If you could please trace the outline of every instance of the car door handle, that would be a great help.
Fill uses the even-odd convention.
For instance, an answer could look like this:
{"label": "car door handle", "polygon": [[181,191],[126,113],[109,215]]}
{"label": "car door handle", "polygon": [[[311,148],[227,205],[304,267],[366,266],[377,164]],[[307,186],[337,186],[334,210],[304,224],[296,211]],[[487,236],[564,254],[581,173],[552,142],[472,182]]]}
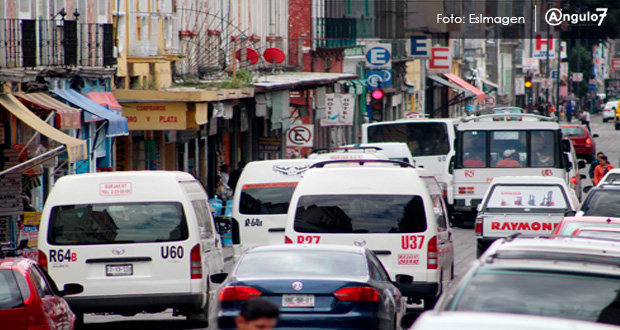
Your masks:
{"label": "car door handle", "polygon": [[371,250],[377,255],[391,255],[392,252],[388,250]]}
{"label": "car door handle", "polygon": [[279,228],[270,228],[269,227],[268,232],[285,232],[285,228],[281,228],[277,227]]}

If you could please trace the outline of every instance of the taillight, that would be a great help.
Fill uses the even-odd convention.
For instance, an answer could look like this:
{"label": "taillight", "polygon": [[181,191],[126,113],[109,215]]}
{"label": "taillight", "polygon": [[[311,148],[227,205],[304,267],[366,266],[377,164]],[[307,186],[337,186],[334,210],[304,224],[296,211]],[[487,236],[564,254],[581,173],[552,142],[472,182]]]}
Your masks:
{"label": "taillight", "polygon": [[293,242],[289,237],[285,236],[285,240],[284,243],[287,244],[293,244]]}
{"label": "taillight", "polygon": [[244,301],[253,298],[261,296],[262,293],[257,289],[252,287],[242,286],[228,286],[221,289],[219,296],[219,301]]}
{"label": "taillight", "polygon": [[578,183],[577,182],[577,177],[574,177],[574,176],[570,178],[570,182],[574,184]]}
{"label": "taillight", "polygon": [[589,138],[588,137],[585,141],[586,145],[590,145],[592,142],[593,141]]}
{"label": "taillight", "polygon": [[437,269],[438,265],[438,257],[437,240],[436,236],[434,236],[428,241],[427,254],[427,269]]}
{"label": "taillight", "polygon": [[48,263],[46,254],[43,251],[39,250],[38,251],[38,262],[41,267],[47,271],[48,271]]}
{"label": "taillight", "polygon": [[202,264],[201,249],[200,244],[196,244],[192,249],[190,255],[190,269],[191,279],[201,279],[202,277]]}
{"label": "taillight", "polygon": [[475,235],[477,236],[481,236],[482,234],[482,218],[478,217],[475,221]]}
{"label": "taillight", "polygon": [[458,190],[459,194],[465,194],[466,192],[466,187],[458,187]]}
{"label": "taillight", "polygon": [[346,287],[338,290],[334,292],[334,296],[341,301],[379,301],[379,294],[377,290],[373,288],[369,287]]}

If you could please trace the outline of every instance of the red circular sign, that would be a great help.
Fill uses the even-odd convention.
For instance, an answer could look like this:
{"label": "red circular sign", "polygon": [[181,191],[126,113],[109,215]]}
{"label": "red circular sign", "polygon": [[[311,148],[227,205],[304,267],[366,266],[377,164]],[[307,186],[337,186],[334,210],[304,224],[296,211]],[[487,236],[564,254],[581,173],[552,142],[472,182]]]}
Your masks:
{"label": "red circular sign", "polygon": [[[245,48],[246,54],[246,60],[251,62],[249,63],[253,65],[257,63],[260,56],[258,52],[255,50],[251,48]],[[244,50],[238,50],[235,54],[235,58],[240,61],[241,61],[242,57],[242,51]]]}
{"label": "red circular sign", "polygon": [[546,170],[542,170],[542,175],[545,176],[551,176],[553,175],[553,171],[550,169],[544,169]]}
{"label": "red circular sign", "polygon": [[272,63],[275,61],[276,64],[279,64],[283,62],[285,58],[285,54],[284,53],[281,49],[274,47],[266,49],[263,53],[263,57],[267,62]]}

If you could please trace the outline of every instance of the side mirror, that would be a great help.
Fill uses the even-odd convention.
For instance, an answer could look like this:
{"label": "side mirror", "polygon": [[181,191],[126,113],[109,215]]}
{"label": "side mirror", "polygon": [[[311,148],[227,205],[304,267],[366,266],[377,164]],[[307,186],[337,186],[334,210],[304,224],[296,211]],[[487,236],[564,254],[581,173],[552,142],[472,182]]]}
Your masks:
{"label": "side mirror", "polygon": [[219,234],[222,235],[231,231],[232,229],[231,221],[229,218],[221,217],[216,217],[215,220],[216,229]]}
{"label": "side mirror", "polygon": [[212,283],[215,283],[220,284],[224,282],[228,275],[228,273],[218,273],[210,275],[210,279]]}
{"label": "side mirror", "polygon": [[71,295],[82,293],[84,289],[83,286],[77,283],[68,283],[64,285],[63,290],[58,293],[62,296]]}
{"label": "side mirror", "polygon": [[563,139],[561,141],[561,147],[563,152],[570,152],[570,146],[571,142],[569,140]]}
{"label": "side mirror", "polygon": [[454,156],[451,156],[450,160],[449,161],[449,170],[448,168],[449,174],[453,174],[454,170]]}
{"label": "side mirror", "polygon": [[587,193],[594,187],[592,186],[587,186],[583,188],[583,190],[586,194]]}
{"label": "side mirror", "polygon": [[599,136],[600,135],[596,133],[591,136],[594,138],[598,138]]}
{"label": "side mirror", "polygon": [[396,282],[396,284],[409,284],[413,283],[413,276],[402,274],[398,274],[395,276]]}
{"label": "side mirror", "polygon": [[567,211],[563,214],[567,217],[573,216],[577,213],[575,212],[577,211],[571,210]]}
{"label": "side mirror", "polygon": [[583,160],[579,160],[578,163],[578,169],[582,169],[586,167],[586,162]]}

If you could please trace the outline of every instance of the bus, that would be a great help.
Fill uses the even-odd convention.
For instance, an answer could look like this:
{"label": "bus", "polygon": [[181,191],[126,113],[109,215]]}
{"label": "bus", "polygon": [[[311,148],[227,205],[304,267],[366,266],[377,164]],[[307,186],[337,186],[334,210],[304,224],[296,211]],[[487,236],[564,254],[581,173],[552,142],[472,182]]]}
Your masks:
{"label": "bus", "polygon": [[450,213],[453,202],[452,176],[449,172],[448,162],[454,156],[454,147],[456,119],[432,119],[419,117],[398,120],[372,123],[362,125],[362,144],[369,144],[383,142],[402,142],[407,144],[417,167],[422,167],[435,176],[441,187]]}
{"label": "bus", "polygon": [[465,119],[457,128],[456,133],[455,158],[451,162],[450,169],[453,174],[454,210],[462,215],[464,222],[473,223],[477,213],[477,208],[493,178],[503,176],[547,176],[556,177],[566,180],[569,163],[564,151],[566,147],[562,142],[562,133],[559,125],[550,118],[531,114],[510,114],[510,117],[519,116],[519,121],[497,121],[493,119],[506,114],[491,114]]}

